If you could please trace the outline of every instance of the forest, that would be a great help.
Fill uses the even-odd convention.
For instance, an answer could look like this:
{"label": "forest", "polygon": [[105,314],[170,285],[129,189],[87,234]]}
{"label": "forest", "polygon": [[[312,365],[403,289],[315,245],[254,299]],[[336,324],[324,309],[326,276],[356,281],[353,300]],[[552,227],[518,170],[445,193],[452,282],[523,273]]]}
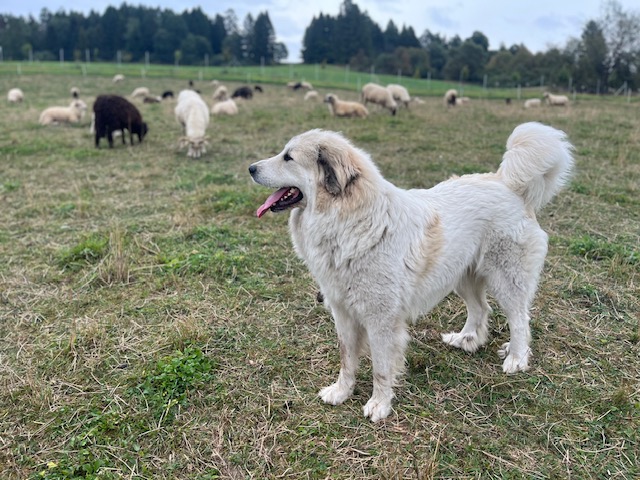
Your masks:
{"label": "forest", "polygon": [[[625,11],[616,0],[608,0],[600,18],[590,20],[584,25],[580,38],[569,38],[563,47],[553,47],[543,52],[532,53],[524,43],[490,49],[490,39],[479,30],[464,39],[457,35],[450,38],[427,30],[418,35],[411,26],[398,26],[391,19],[384,28],[377,24],[351,0],[344,0],[337,16],[321,14],[313,18],[303,37],[302,61],[307,64],[345,65],[356,71],[368,71],[405,76],[469,82],[492,87],[547,85],[563,90],[596,93],[636,90],[640,87],[640,13],[633,11]],[[281,63],[288,55],[286,46],[280,42],[267,12],[246,15],[241,23],[232,9],[210,18],[198,7],[178,13],[165,9],[123,4],[118,7],[108,6],[103,13],[92,11],[87,15],[76,12],[42,10],[38,18],[0,14],[0,52],[2,60],[23,61],[109,61],[212,66],[231,65],[273,65]]]}

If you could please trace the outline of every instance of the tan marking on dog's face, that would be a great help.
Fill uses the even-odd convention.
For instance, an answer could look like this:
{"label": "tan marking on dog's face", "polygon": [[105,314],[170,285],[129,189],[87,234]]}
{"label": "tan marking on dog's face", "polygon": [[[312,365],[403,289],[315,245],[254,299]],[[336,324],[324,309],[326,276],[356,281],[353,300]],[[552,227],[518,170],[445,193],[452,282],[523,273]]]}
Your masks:
{"label": "tan marking on dog's face", "polygon": [[440,216],[435,216],[432,222],[427,223],[424,230],[424,236],[420,248],[421,263],[420,265],[419,276],[426,277],[437,263],[444,245],[444,236]]}

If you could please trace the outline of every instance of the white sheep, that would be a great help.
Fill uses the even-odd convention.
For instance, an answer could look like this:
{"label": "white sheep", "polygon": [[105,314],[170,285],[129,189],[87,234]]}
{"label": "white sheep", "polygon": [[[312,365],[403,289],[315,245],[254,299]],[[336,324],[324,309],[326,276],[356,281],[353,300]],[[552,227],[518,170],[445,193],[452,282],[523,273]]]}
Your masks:
{"label": "white sheep", "polygon": [[569,98],[564,95],[555,95],[548,92],[545,92],[543,95],[546,101],[547,105],[554,106],[569,106]]}
{"label": "white sheep", "polygon": [[366,118],[369,113],[366,107],[360,103],[352,101],[342,101],[335,95],[330,93],[325,96],[324,102],[328,103],[328,108],[332,115],[340,117],[355,117]]}
{"label": "white sheep", "polygon": [[471,99],[468,97],[457,97],[455,100],[455,104],[458,105],[462,105],[470,103]]}
{"label": "white sheep", "polygon": [[134,89],[130,96],[133,98],[137,98],[139,97],[143,98],[151,96],[150,93],[149,89],[146,87],[139,87]]}
{"label": "white sheep", "polygon": [[119,83],[124,81],[125,77],[123,74],[116,74],[113,78],[113,83]]}
{"label": "white sheep", "polygon": [[214,92],[212,96],[213,100],[216,101],[223,101],[230,97],[229,96],[227,87],[223,85],[219,85]]}
{"label": "white sheep", "polygon": [[238,114],[238,107],[233,99],[229,98],[229,99],[215,103],[210,110],[213,115],[234,115]]}
{"label": "white sheep", "polygon": [[443,99],[445,106],[455,106],[456,104],[456,99],[459,95],[457,90],[455,89],[450,89],[445,92]]}
{"label": "white sheep", "polygon": [[79,98],[80,94],[80,91],[78,87],[74,86],[70,88],[70,93],[72,97],[73,98]]}
{"label": "white sheep", "polygon": [[397,104],[389,90],[382,86],[374,83],[367,83],[362,87],[361,94],[361,98],[362,102],[365,106],[369,102],[379,105],[389,110],[395,116],[397,109]]}
{"label": "white sheep", "polygon": [[541,99],[537,98],[533,98],[531,99],[527,99],[524,103],[524,108],[526,109],[533,108],[537,108],[541,106]]}
{"label": "white sheep", "polygon": [[319,93],[315,90],[311,90],[307,92],[306,91],[304,98],[305,101],[312,100],[317,100],[319,97]]}
{"label": "white sheep", "polygon": [[409,104],[412,100],[407,89],[403,86],[398,84],[388,84],[386,88],[387,88],[396,102],[403,105],[407,108],[409,108]]}
{"label": "white sheep", "polygon": [[13,88],[8,91],[7,98],[8,102],[13,103],[19,103],[23,101],[24,99],[24,95],[22,90],[18,88]]}
{"label": "white sheep", "polygon": [[86,102],[77,99],[72,101],[68,107],[56,106],[45,109],[40,115],[39,122],[41,125],[45,125],[61,123],[78,123],[85,115],[87,108]]}
{"label": "white sheep", "polygon": [[178,100],[175,109],[175,115],[178,122],[183,126],[185,135],[179,139],[179,149],[188,146],[187,156],[193,158],[199,158],[202,154],[206,153],[206,148],[209,144],[206,132],[209,123],[210,117],[209,109],[204,101],[198,93],[192,90],[182,90],[178,96]]}

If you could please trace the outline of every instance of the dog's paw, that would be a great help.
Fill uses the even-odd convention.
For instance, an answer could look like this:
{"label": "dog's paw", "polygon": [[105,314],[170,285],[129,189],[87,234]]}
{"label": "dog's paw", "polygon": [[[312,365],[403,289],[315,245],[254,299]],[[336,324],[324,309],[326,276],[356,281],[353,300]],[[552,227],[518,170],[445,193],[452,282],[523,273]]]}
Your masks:
{"label": "dog's paw", "polygon": [[372,422],[377,422],[387,417],[391,412],[391,401],[387,399],[380,399],[371,397],[364,407],[363,410],[365,417],[369,417]]}
{"label": "dog's paw", "polygon": [[349,389],[342,388],[337,382],[324,388],[319,392],[319,396],[325,403],[333,405],[338,405],[342,403],[351,395],[352,391]]}
{"label": "dog's paw", "polygon": [[529,366],[528,363],[530,354],[530,350],[524,355],[520,357],[517,357],[510,352],[510,347],[509,343],[505,343],[498,351],[498,354],[501,359],[504,359],[503,366],[503,372],[509,374],[528,370]]}
{"label": "dog's paw", "polygon": [[452,333],[442,334],[442,341],[447,344],[465,351],[471,353],[475,352],[486,343],[487,339],[485,338],[481,338],[475,333],[464,334],[460,333],[450,332]]}

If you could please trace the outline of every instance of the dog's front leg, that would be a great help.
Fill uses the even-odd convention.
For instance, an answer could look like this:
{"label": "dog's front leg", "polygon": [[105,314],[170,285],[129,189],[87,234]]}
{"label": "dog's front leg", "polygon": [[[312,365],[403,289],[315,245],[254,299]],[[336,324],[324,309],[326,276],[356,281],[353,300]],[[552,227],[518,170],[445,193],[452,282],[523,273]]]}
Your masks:
{"label": "dog's front leg", "polygon": [[340,354],[341,366],[338,379],[335,383],[322,389],[319,393],[319,395],[325,403],[336,405],[343,403],[353,392],[355,384],[355,378],[364,339],[364,333],[361,326],[345,312],[338,308],[332,308],[333,315],[340,346]]}
{"label": "dog's front leg", "polygon": [[393,327],[381,326],[369,327],[367,331],[370,347],[373,370],[373,394],[363,409],[365,417],[369,417],[373,423],[387,417],[391,413],[394,394],[393,390],[397,377],[402,371],[404,367],[404,353],[409,340],[409,335],[406,330],[406,323],[400,321]]}

